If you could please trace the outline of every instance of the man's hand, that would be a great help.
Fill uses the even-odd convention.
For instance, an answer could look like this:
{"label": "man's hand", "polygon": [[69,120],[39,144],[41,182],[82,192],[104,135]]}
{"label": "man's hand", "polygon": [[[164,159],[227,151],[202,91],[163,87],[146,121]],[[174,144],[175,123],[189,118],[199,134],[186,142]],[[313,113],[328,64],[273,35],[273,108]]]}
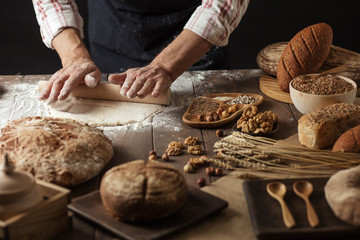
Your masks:
{"label": "man's hand", "polygon": [[89,87],[94,87],[101,80],[101,73],[92,60],[76,29],[71,28],[67,28],[62,31],[52,40],[52,44],[61,58],[63,68],[56,72],[50,79],[40,94],[39,100],[44,100],[48,99],[51,101],[62,100],[66,99],[74,88],[80,84],[85,84]]}
{"label": "man's hand", "polygon": [[53,75],[52,76],[40,94],[39,100],[44,100],[48,99],[51,101],[62,100],[66,99],[74,88],[80,84],[85,84],[89,87],[94,87],[100,81],[101,77],[101,72],[96,66],[91,59],[84,57],[73,58],[75,57],[67,60],[67,64]]}
{"label": "man's hand", "polygon": [[137,97],[142,98],[146,96],[151,93],[152,97],[158,97],[161,93],[161,92],[170,87],[170,86],[174,80],[166,69],[160,65],[155,63],[152,63],[144,67],[128,69],[126,72],[118,74],[111,74],[108,79],[112,83],[117,84],[121,86],[120,94],[126,97],[131,98]]}

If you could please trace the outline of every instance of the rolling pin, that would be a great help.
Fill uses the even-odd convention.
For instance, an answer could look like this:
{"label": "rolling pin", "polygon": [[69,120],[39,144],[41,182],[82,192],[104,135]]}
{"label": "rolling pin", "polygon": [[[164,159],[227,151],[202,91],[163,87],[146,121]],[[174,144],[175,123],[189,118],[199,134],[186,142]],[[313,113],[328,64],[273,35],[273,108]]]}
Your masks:
{"label": "rolling pin", "polygon": [[[80,85],[75,88],[71,93],[72,96],[83,98],[93,99],[106,100],[125,101],[130,102],[149,103],[165,105],[170,105],[171,97],[171,92],[170,88],[162,92],[159,97],[156,98],[148,94],[145,98],[139,98],[137,97],[133,98],[129,98],[125,97],[120,94],[120,86],[110,83],[104,82],[100,82],[94,87],[88,87],[85,85]],[[38,86],[39,93],[43,88],[46,85],[47,81],[39,81]]]}

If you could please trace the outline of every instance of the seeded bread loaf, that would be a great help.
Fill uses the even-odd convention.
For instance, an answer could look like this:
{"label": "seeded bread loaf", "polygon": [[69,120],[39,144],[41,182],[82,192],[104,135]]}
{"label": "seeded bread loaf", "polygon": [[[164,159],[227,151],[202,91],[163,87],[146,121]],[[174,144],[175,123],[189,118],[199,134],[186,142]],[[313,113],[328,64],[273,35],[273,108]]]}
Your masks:
{"label": "seeded bread loaf", "polygon": [[277,76],[280,89],[285,92],[289,92],[289,82],[293,79],[300,75],[317,72],[323,64],[329,54],[332,42],[333,34],[331,27],[325,23],[317,23],[319,24],[312,25],[302,30],[295,35],[286,46],[278,64],[277,72]]}
{"label": "seeded bread loaf", "polygon": [[86,181],[98,174],[110,160],[113,155],[113,149],[111,140],[106,137],[101,130],[91,126],[77,122],[73,120],[47,117],[27,117],[12,121],[8,125],[1,129],[0,146],[0,154],[8,153],[9,158],[15,165],[17,169],[29,172],[38,179],[67,187],[76,185]]}
{"label": "seeded bread loaf", "polygon": [[348,130],[360,124],[360,106],[355,104],[347,103],[337,103],[313,111],[306,114],[301,117],[298,122],[298,130],[299,142],[304,145],[310,148],[319,149],[328,147],[332,146],[339,137],[342,134]]}
{"label": "seeded bread loaf", "polygon": [[352,128],[341,135],[337,140],[334,145],[332,149],[333,151],[348,152],[360,153],[360,125],[357,126],[353,128]]}
{"label": "seeded bread loaf", "polygon": [[135,161],[119,165],[107,171],[101,181],[100,188],[100,196],[105,209],[117,220],[133,222],[140,222],[149,221],[166,217],[178,211],[183,205],[187,197],[187,186],[184,176],[172,166],[154,161],[150,161],[146,162],[142,160]]}

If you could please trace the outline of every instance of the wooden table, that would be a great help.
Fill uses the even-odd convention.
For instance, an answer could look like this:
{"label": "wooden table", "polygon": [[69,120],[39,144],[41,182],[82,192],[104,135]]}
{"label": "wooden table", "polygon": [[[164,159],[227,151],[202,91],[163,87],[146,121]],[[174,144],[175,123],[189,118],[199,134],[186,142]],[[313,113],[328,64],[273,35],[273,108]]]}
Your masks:
{"label": "wooden table", "polygon": [[[171,88],[173,93],[171,106],[166,107],[164,111],[153,117],[151,124],[146,125],[140,129],[134,129],[131,127],[124,128],[120,131],[114,133],[112,128],[105,129],[105,134],[113,141],[114,151],[114,157],[100,175],[85,183],[71,189],[71,199],[80,196],[98,189],[101,178],[107,170],[116,165],[138,159],[147,159],[149,151],[153,149],[157,152],[160,157],[171,141],[182,141],[189,136],[195,136],[199,138],[202,146],[208,156],[213,156],[213,145],[219,139],[215,134],[216,129],[200,129],[192,128],[182,123],[181,119],[183,114],[190,103],[195,97],[211,93],[237,92],[262,94],[259,88],[259,78],[263,73],[262,71],[255,69],[249,70],[235,70],[227,71],[223,70],[215,71],[204,71],[186,72],[174,82]],[[279,131],[272,136],[274,139],[284,139],[296,133],[297,131],[297,121],[301,114],[295,109],[293,105],[280,102],[271,99],[264,95],[264,101],[259,107],[259,111],[265,111],[270,110],[276,113],[279,117]],[[73,229],[57,238],[58,239],[114,239],[114,237],[102,230],[76,217],[73,217]],[[50,75],[35,75],[27,76],[15,75],[13,76],[0,76],[0,83],[5,89],[9,86],[22,83],[36,84],[40,80],[48,80]],[[198,187],[196,182],[199,177],[207,178],[208,184],[218,179],[211,177],[207,177],[204,168],[190,174],[184,174],[189,185]],[[184,154],[183,155],[171,157],[170,164],[182,171],[183,167],[192,155]],[[235,121],[227,125],[221,127],[228,135],[231,131]],[[9,117],[2,115],[2,119]],[[102,77],[106,79],[106,74]]]}

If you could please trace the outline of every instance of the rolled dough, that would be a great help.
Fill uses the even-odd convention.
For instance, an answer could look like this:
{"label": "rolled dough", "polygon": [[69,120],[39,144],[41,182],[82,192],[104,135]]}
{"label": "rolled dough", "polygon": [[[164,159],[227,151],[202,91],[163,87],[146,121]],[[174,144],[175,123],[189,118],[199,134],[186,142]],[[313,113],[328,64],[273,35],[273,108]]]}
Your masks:
{"label": "rolled dough", "polygon": [[139,103],[116,101],[111,101],[97,100],[78,98],[70,96],[69,98],[63,101],[58,101],[55,103],[50,104],[50,114],[54,117],[71,119],[92,125],[99,126],[115,126],[141,122],[159,112],[163,109],[162,105],[155,104]]}

